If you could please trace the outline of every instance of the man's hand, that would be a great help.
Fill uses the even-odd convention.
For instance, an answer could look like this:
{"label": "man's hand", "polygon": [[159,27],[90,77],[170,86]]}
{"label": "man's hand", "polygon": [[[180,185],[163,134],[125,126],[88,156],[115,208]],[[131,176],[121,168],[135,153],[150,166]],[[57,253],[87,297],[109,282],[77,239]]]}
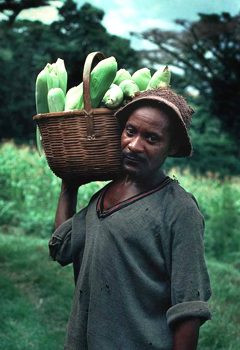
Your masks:
{"label": "man's hand", "polygon": [[201,319],[199,318],[193,317],[191,318],[187,318],[187,319],[180,322],[175,326],[174,333],[174,341],[173,350],[196,350],[197,348],[199,334],[199,330],[201,323]]}
{"label": "man's hand", "polygon": [[62,182],[61,191],[55,218],[55,230],[64,222],[73,216],[76,212],[77,199],[78,189],[84,182],[78,181],[68,181],[62,180]]}

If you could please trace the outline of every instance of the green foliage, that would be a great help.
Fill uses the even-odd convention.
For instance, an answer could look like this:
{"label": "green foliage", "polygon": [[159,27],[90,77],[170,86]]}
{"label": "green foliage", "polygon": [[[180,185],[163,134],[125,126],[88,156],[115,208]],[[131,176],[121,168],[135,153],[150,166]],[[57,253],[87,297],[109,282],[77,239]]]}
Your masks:
{"label": "green foliage", "polygon": [[190,168],[192,173],[205,173],[207,170],[219,174],[222,179],[227,175],[230,176],[240,174],[239,150],[235,141],[229,134],[221,130],[222,128],[221,123],[219,119],[210,114],[209,102],[204,102],[204,99],[200,97],[193,97],[185,95],[187,98],[188,103],[195,109],[196,113],[193,115],[191,128],[189,132],[194,152],[193,157],[190,158],[178,159],[169,158],[166,163],[167,169],[177,166],[183,169],[187,167]]}
{"label": "green foliage", "polygon": [[182,172],[178,169],[171,169],[170,176],[176,176],[182,186],[196,197],[201,211],[204,216],[206,223],[205,238],[205,247],[207,256],[218,259],[222,261],[229,261],[234,252],[237,253],[240,247],[240,233],[239,229],[240,225],[240,179],[238,178],[220,180],[217,174],[208,173],[203,176],[192,176],[187,169]]}
{"label": "green foliage", "polygon": [[228,13],[221,14],[199,14],[199,20],[192,22],[185,20],[176,20],[180,30],[172,31],[167,31],[160,28],[152,28],[141,33],[136,33],[133,35],[156,44],[158,48],[150,51],[148,50],[142,51],[142,56],[152,64],[154,63],[171,64],[182,69],[185,74],[184,78],[188,85],[195,87],[209,104],[210,110],[210,114],[221,120],[222,126],[222,130],[226,131],[234,138],[239,147],[240,118],[239,111],[239,104],[240,88],[239,84],[240,74],[239,35],[239,25],[240,15],[232,16]]}
{"label": "green foliage", "polygon": [[[0,195],[0,225],[19,227],[23,233],[33,235],[40,237],[49,237],[53,232],[54,220],[60,189],[61,180],[52,173],[47,164],[45,157],[39,157],[35,148],[25,147],[17,147],[12,143],[4,143],[0,149],[0,184],[2,189]],[[205,246],[208,256],[220,259],[225,261],[229,261],[230,255],[238,252],[240,247],[240,232],[238,228],[240,227],[240,182],[239,178],[221,180],[217,174],[208,173],[203,176],[194,176],[188,171],[182,171],[179,169],[172,169],[169,174],[177,176],[182,186],[196,197],[206,221]],[[78,199],[78,208],[79,210],[87,205],[92,195],[106,184],[103,182],[94,182],[80,187]]]}
{"label": "green foliage", "polygon": [[[39,158],[35,148],[25,147],[18,148],[12,143],[7,143],[2,145],[0,152],[0,184],[1,188],[0,199],[0,225],[18,226],[27,234],[31,234],[40,237],[49,237],[53,232],[54,222],[54,218],[60,191],[60,179],[55,176],[48,167],[45,156]],[[91,183],[81,187],[79,191],[79,209],[87,205],[90,198],[105,183]]]}
{"label": "green foliage", "polygon": [[116,59],[118,64],[118,68],[125,68],[133,71],[139,67],[140,61],[137,52],[130,47],[130,41],[126,39],[108,33],[105,28],[101,23],[105,13],[100,9],[94,7],[89,3],[85,3],[79,10],[74,0],[67,0],[59,11],[60,16],[60,20],[52,23],[50,27],[52,33],[54,33],[57,38],[60,38],[59,44],[54,46],[55,52],[52,53],[54,57],[63,57],[64,58],[71,83],[69,87],[78,85],[82,80],[83,67],[86,57],[90,52],[99,51],[103,52],[107,57],[114,56]]}
{"label": "green foliage", "polygon": [[104,15],[103,11],[87,3],[79,9],[74,1],[68,0],[59,10],[61,18],[50,25],[43,24],[39,21],[18,20],[9,25],[8,21],[0,21],[1,46],[0,51],[0,79],[3,83],[0,87],[1,104],[0,109],[1,118],[0,123],[0,140],[13,138],[26,141],[35,139],[35,123],[31,118],[36,114],[35,97],[35,84],[38,73],[43,69],[48,62],[53,63],[59,58],[64,59],[68,76],[68,89],[79,84],[82,80],[83,67],[87,55],[94,51],[101,51],[108,57],[114,55],[119,65],[135,71],[139,66],[139,59],[137,54],[130,46],[130,41],[120,37],[109,34],[101,23]]}

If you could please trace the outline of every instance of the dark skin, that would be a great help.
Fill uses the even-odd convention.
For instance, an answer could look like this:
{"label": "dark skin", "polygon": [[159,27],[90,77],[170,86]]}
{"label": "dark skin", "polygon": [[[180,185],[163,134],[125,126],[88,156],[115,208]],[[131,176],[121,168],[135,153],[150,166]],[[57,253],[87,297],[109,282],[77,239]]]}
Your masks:
{"label": "dark skin", "polygon": [[[103,206],[104,211],[109,207],[129,198],[141,192],[153,187],[163,181],[166,177],[164,172],[162,166],[167,156],[172,155],[176,152],[177,147],[172,139],[172,133],[170,121],[168,115],[156,107],[146,106],[137,108],[130,116],[123,131],[121,139],[121,143],[123,159],[123,167],[125,171],[124,175],[120,178],[112,183],[105,195]],[[175,325],[174,332],[174,341],[173,350],[196,350],[199,336],[199,328],[201,324],[201,319],[197,318],[187,318]],[[62,223],[71,217],[76,213],[76,208],[78,188],[83,184],[82,180],[77,183],[63,181],[61,191],[60,197],[55,219],[55,229]]]}

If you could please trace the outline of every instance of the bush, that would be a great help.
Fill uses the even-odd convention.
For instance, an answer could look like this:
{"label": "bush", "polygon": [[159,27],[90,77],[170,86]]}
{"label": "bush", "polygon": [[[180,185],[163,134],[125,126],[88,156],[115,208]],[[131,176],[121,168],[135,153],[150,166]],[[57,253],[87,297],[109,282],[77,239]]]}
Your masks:
{"label": "bush", "polygon": [[205,247],[207,256],[219,259],[223,261],[228,261],[228,255],[239,251],[240,245],[240,179],[236,178],[220,180],[216,174],[208,173],[204,176],[192,176],[187,169],[182,172],[178,169],[172,169],[169,173],[173,176],[177,172],[179,181],[185,189],[193,194],[196,198],[198,202],[200,210],[204,216],[206,224],[205,237]]}
{"label": "bush", "polygon": [[[12,143],[6,143],[1,146],[0,151],[1,160],[0,167],[0,183],[2,190],[0,194],[0,225],[13,226],[21,228],[24,233],[44,237],[49,237],[53,231],[54,220],[60,189],[61,180],[52,173],[47,164],[45,157],[39,157],[35,148],[25,147],[18,147]],[[205,246],[207,255],[211,257],[227,261],[232,258],[229,256],[239,251],[240,245],[240,232],[238,228],[240,225],[240,178],[235,178],[222,180],[216,175],[208,173],[203,176],[194,176],[187,170],[182,172],[178,169],[172,169],[169,174],[172,176],[177,175],[179,181],[187,191],[191,192],[197,199],[200,209],[204,216],[206,221]],[[78,204],[78,210],[87,205],[92,195],[106,184],[103,182],[94,182],[81,187],[79,191]]]}
{"label": "bush", "polygon": [[[23,229],[26,234],[36,235],[42,237],[48,237],[53,231],[55,214],[60,191],[61,180],[54,175],[49,168],[45,157],[39,157],[35,148],[31,148],[26,146],[18,147],[12,143],[6,143],[1,146],[0,153],[0,183],[1,187],[0,200],[0,225],[4,225],[17,226]],[[105,184],[96,182],[85,185],[80,188],[79,193],[78,210],[87,205],[89,200],[94,193]]]}

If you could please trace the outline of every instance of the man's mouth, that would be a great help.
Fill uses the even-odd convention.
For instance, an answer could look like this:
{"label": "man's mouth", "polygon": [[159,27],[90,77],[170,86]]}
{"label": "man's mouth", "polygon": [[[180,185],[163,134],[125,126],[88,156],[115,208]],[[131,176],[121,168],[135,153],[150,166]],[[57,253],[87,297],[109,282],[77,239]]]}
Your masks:
{"label": "man's mouth", "polygon": [[133,155],[128,153],[123,152],[122,156],[125,160],[126,157],[126,159],[131,161],[134,162],[144,162],[144,159],[142,157]]}

